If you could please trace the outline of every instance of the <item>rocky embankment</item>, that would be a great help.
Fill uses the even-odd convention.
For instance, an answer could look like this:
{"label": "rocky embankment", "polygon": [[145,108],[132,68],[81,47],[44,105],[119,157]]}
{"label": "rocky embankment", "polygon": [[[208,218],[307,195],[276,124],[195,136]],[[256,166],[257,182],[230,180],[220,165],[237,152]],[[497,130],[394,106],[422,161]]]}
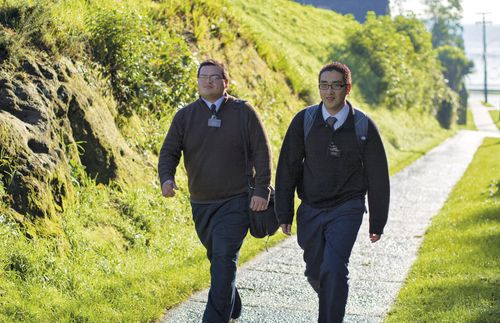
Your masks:
{"label": "rocky embankment", "polygon": [[15,219],[20,222],[41,220],[58,223],[59,214],[64,210],[65,204],[73,197],[74,185],[78,170],[82,170],[99,183],[107,184],[111,180],[128,180],[133,176],[137,157],[127,145],[115,123],[116,112],[116,104],[109,93],[107,84],[91,69],[80,63],[64,58],[51,58],[44,56],[26,59],[16,68],[0,66],[0,180],[4,188],[4,194],[0,197],[7,206]]}

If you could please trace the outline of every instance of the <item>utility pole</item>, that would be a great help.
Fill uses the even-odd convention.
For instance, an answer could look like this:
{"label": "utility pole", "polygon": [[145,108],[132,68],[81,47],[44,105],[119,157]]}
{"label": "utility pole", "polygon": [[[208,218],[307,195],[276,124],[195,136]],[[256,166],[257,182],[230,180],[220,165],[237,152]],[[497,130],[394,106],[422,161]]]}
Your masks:
{"label": "utility pole", "polygon": [[485,103],[488,103],[488,96],[487,75],[487,53],[486,32],[486,24],[492,22],[486,22],[485,17],[486,14],[491,14],[488,12],[483,12],[479,13],[476,13],[482,15],[482,22],[475,22],[477,23],[475,24],[480,24],[482,23],[483,27],[483,52],[484,72],[484,97]]}

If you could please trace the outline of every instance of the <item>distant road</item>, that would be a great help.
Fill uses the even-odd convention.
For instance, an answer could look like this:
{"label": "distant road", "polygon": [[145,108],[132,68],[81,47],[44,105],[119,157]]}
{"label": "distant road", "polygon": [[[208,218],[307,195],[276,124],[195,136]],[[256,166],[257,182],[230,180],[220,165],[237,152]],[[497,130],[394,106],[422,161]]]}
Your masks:
{"label": "distant road", "polygon": [[[469,92],[479,94],[484,94],[484,90],[483,88],[473,87],[469,88],[469,87],[467,88]],[[493,89],[488,89],[488,93],[491,94],[500,94],[500,88],[497,88]]]}

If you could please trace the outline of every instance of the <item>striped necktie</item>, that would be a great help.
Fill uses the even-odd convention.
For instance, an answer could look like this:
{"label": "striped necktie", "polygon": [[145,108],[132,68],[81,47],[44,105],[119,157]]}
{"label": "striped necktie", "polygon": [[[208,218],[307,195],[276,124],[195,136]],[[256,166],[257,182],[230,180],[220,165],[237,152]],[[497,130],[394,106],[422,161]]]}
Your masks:
{"label": "striped necktie", "polygon": [[217,111],[217,108],[215,104],[211,104],[210,109],[213,115],[215,115]]}
{"label": "striped necktie", "polygon": [[333,128],[331,129],[334,129],[334,126],[337,120],[337,118],[331,116],[329,117],[328,117],[326,121],[329,126]]}

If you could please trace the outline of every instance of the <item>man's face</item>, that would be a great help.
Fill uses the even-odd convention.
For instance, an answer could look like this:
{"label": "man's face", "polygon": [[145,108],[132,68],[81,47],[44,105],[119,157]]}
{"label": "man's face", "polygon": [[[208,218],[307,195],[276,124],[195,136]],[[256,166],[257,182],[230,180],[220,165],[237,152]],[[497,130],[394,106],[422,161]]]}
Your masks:
{"label": "man's face", "polygon": [[213,102],[222,97],[227,87],[227,80],[224,80],[222,70],[217,66],[212,65],[208,65],[202,67],[199,72],[198,79],[198,87],[199,95],[208,101]]}
{"label": "man's face", "polygon": [[321,98],[325,107],[330,111],[335,113],[339,111],[345,104],[346,97],[349,93],[351,88],[351,84],[345,84],[342,74],[336,71],[326,71],[321,74],[319,87],[320,93]]}

